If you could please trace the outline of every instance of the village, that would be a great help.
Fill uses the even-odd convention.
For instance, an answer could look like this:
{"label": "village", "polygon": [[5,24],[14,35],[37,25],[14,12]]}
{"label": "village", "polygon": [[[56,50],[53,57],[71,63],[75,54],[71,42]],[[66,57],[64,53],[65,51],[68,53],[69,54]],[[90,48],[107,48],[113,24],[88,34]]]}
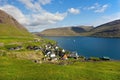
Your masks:
{"label": "village", "polygon": [[[86,61],[107,61],[111,59],[108,57],[103,57],[105,56],[101,57],[92,57],[86,58],[85,56],[81,56],[76,52],[71,52],[62,48],[57,45],[57,43],[55,43],[47,42],[46,44],[38,45],[27,45],[26,47],[22,46],[10,47],[7,49],[10,51],[19,51],[25,49],[28,51],[40,52],[41,50],[43,57],[41,58],[37,58],[32,60],[33,62],[38,63],[45,63],[43,62],[56,63],[65,62],[65,64],[71,63],[75,61],[83,61],[81,62]],[[35,39],[30,43],[38,43],[42,41],[39,39]]]}
{"label": "village", "polygon": [[[56,62],[62,60],[67,60],[71,58],[75,59],[76,60],[80,57],[77,52],[71,52],[61,48],[56,44],[53,44],[49,42],[49,43],[43,45],[43,46],[29,45],[28,45],[25,49],[29,51],[40,52],[41,51],[43,55],[44,55],[42,59],[35,59],[34,62],[36,63],[40,63],[40,61],[45,62]],[[10,51],[19,51],[23,49],[24,49],[23,46],[17,46],[15,47],[11,47],[7,49]]]}
{"label": "village", "polygon": [[77,52],[73,52],[67,51],[66,50],[61,48],[56,44],[47,43],[49,44],[45,45],[43,49],[42,50],[44,54],[45,58],[44,56],[43,60],[52,61],[53,62],[59,60],[70,60],[71,59],[75,61],[100,61],[102,60],[107,61],[111,59],[108,57],[103,57],[105,56],[101,57],[93,57],[87,58],[83,56],[80,56]]}

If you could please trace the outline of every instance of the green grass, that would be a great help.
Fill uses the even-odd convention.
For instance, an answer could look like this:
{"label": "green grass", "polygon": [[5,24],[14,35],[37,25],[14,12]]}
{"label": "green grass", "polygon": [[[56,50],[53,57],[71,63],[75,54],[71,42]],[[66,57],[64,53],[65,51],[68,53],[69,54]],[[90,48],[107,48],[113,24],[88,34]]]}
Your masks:
{"label": "green grass", "polygon": [[21,29],[20,28],[13,26],[15,25],[7,24],[0,24],[0,36],[32,36],[27,30]]}
{"label": "green grass", "polygon": [[4,36],[0,36],[0,41],[1,43],[5,43],[9,44],[7,43],[19,42],[23,42],[33,40],[35,39],[32,37],[18,37],[20,36],[14,37]]}
{"label": "green grass", "polygon": [[[44,39],[36,36],[32,37],[19,37],[21,36],[14,37],[4,36],[0,36],[0,50],[8,50],[6,49],[11,48],[15,46],[22,46],[24,49],[24,51],[26,47],[29,46],[43,46],[45,44],[49,43],[49,42],[53,44],[57,43],[56,42],[52,40]],[[39,39],[40,41],[39,42],[35,42],[35,38]]]}
{"label": "green grass", "polygon": [[64,66],[63,65],[49,64],[45,63],[41,64],[32,63],[34,62],[27,60],[22,60],[14,58],[2,57],[0,57],[0,80],[120,80],[120,62],[111,61],[107,62],[77,62],[73,64]]}

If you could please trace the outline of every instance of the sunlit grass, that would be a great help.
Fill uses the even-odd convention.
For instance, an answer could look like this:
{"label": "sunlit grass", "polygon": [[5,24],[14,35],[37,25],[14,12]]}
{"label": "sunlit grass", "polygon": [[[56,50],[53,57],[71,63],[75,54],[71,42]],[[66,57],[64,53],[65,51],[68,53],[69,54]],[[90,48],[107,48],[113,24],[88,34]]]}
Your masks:
{"label": "sunlit grass", "polygon": [[37,64],[31,61],[27,60],[20,60],[15,58],[1,57],[0,60],[0,80],[120,80],[120,62],[113,61],[103,62],[77,62],[73,64],[69,65],[65,65],[49,64],[45,63],[41,64]]}

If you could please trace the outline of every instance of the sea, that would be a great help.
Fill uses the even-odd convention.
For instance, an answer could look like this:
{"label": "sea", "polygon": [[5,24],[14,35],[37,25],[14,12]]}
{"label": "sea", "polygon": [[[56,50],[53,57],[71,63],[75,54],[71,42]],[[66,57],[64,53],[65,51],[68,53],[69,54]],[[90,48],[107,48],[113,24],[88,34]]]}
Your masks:
{"label": "sea", "polygon": [[77,52],[80,56],[84,56],[88,58],[89,57],[100,57],[104,56],[109,57],[114,60],[120,60],[120,38],[105,38],[89,37],[85,37],[75,36],[72,36],[68,37],[43,37],[49,39],[54,40],[59,44],[57,45],[65,49],[66,50],[68,50],[72,52]]}

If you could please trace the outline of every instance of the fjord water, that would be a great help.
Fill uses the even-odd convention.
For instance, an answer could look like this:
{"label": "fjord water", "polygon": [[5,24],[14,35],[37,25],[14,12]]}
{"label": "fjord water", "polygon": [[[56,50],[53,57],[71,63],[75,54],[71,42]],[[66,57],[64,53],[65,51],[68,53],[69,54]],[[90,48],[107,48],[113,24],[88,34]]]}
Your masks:
{"label": "fjord water", "polygon": [[106,56],[112,58],[110,59],[120,60],[120,38],[103,38],[87,37],[81,37],[75,36],[77,37],[44,37],[50,39],[57,41],[59,46],[65,49],[70,51],[74,51],[78,52],[79,55],[87,57],[92,57],[90,56],[99,57]]}

